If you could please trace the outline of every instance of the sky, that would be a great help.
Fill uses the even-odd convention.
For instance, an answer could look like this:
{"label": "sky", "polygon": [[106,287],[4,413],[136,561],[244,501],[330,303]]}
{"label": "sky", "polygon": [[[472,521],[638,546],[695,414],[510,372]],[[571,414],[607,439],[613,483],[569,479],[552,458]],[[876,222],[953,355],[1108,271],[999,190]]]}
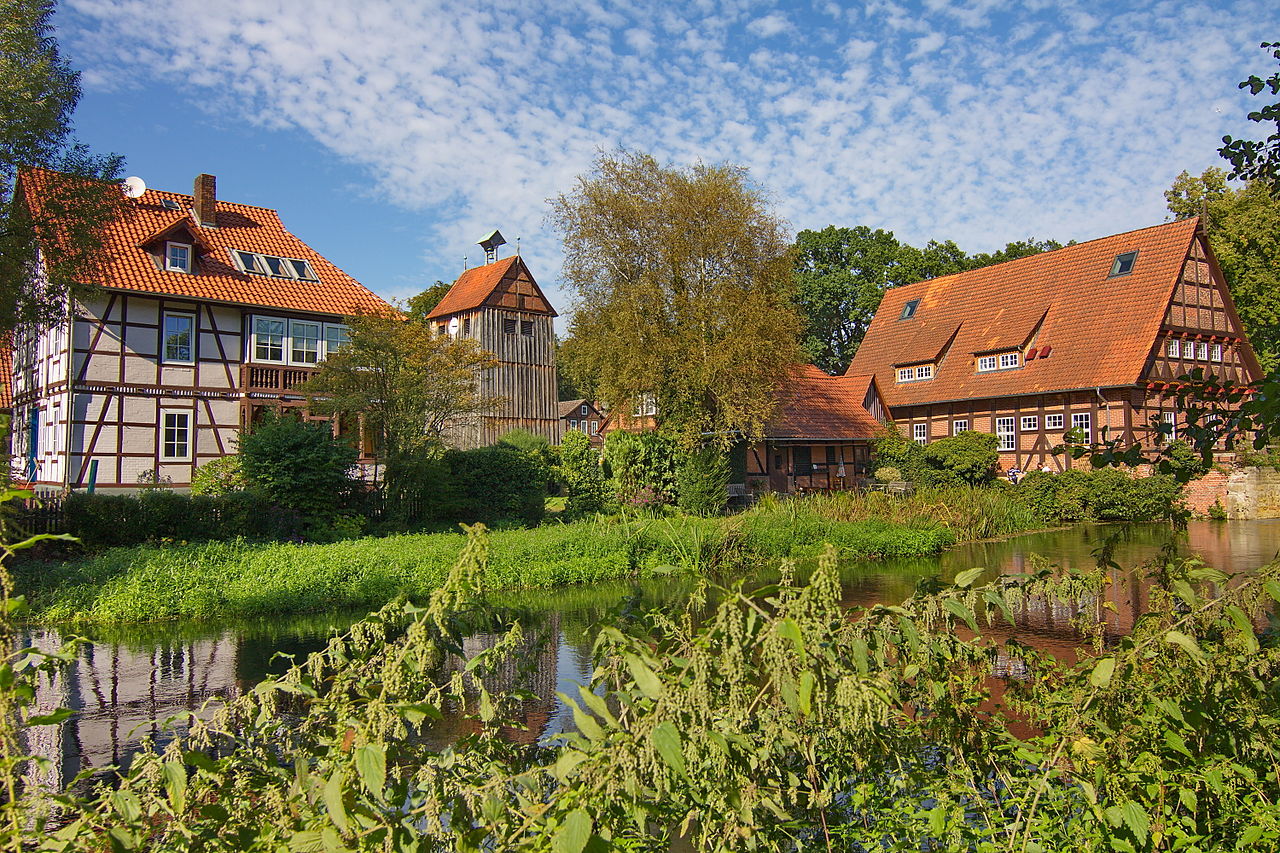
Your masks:
{"label": "sky", "polygon": [[1073,0],[771,3],[746,0],[683,0],[679,3],[522,0],[63,0],[55,21],[63,53],[82,74],[83,95],[75,117],[77,136],[98,152],[117,152],[150,187],[188,193],[198,172],[217,175],[219,198],[278,209],[287,228],[387,300],[402,299],[483,260],[476,241],[496,227],[515,245],[562,314],[571,310],[571,295],[560,288],[560,238],[547,222],[548,200],[570,190],[600,152],[626,147],[680,167],[699,162],[742,164],[792,230],[861,225],[888,229],[910,244],[951,239],[968,251],[989,251],[1017,239],[1085,240],[1165,221],[1164,192],[1178,173],[1224,165],[1215,152],[1224,134],[1259,136],[1244,115],[1262,103],[1236,87],[1242,78],[1275,70],[1259,43],[1280,38],[1280,6],[1272,0],[1197,2],[1077,2]]}

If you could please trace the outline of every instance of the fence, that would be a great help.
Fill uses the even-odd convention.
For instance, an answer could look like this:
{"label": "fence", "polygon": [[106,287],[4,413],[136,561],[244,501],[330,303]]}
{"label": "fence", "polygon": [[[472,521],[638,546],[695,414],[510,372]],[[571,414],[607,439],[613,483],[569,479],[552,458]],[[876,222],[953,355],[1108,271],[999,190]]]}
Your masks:
{"label": "fence", "polygon": [[49,492],[38,492],[31,498],[17,502],[13,520],[14,525],[23,533],[28,535],[65,533],[67,523],[65,497],[61,492]]}

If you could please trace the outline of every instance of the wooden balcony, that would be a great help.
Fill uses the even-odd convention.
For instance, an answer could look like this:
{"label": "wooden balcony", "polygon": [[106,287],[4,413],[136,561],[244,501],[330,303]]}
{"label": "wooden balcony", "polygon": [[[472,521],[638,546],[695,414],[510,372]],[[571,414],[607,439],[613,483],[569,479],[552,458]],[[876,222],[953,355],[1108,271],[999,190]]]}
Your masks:
{"label": "wooden balcony", "polygon": [[317,370],[313,368],[251,364],[241,364],[240,387],[243,394],[260,394],[302,396],[295,389],[315,375]]}

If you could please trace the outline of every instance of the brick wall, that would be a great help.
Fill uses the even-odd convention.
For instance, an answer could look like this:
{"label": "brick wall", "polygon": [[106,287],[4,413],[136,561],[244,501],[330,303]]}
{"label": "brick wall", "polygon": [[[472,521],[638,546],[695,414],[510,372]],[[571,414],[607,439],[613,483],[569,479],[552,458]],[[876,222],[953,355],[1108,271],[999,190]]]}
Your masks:
{"label": "brick wall", "polygon": [[1202,477],[1187,484],[1184,488],[1184,495],[1188,509],[1196,516],[1207,516],[1214,503],[1226,508],[1228,488],[1231,477],[1229,472],[1214,469]]}

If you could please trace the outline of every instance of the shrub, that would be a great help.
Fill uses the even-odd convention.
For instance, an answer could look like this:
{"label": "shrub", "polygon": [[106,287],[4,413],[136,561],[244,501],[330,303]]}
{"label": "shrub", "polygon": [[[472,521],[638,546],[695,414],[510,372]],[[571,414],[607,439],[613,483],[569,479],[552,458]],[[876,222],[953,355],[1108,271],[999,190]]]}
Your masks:
{"label": "shrub", "polygon": [[259,540],[299,537],[305,529],[299,513],[273,505],[264,495],[248,492],[235,492],[220,496],[190,495],[161,490],[150,490],[134,494],[69,494],[66,503],[67,531],[89,548],[130,546],[150,542],[245,539]]}
{"label": "shrub", "polygon": [[355,449],[335,436],[327,423],[306,422],[297,418],[269,414],[239,441],[243,472],[250,485],[278,505],[314,517],[331,517],[352,488],[351,474],[357,457]]}
{"label": "shrub", "polygon": [[1017,485],[1016,491],[1046,523],[1057,524],[1085,521],[1152,521],[1176,517],[1183,512],[1179,484],[1171,477],[1163,474],[1146,477],[1133,477],[1129,473],[1113,468],[1094,470],[1074,469],[1057,474],[1036,471],[1028,473]]}
{"label": "shrub", "polygon": [[921,472],[925,480],[939,485],[980,484],[993,480],[999,458],[997,450],[997,437],[991,434],[968,430],[940,439],[924,447],[922,457],[926,467]]}
{"label": "shrub", "polygon": [[243,472],[240,455],[228,455],[208,462],[198,467],[193,474],[191,484],[191,493],[196,495],[219,496],[244,490],[248,484]]}
{"label": "shrub", "polygon": [[1158,462],[1160,473],[1172,476],[1180,482],[1187,482],[1201,477],[1208,472],[1210,466],[1199,453],[1184,440],[1179,439],[1170,443],[1166,449],[1166,456]]}
{"label": "shrub", "polygon": [[526,454],[511,447],[493,446],[466,450],[450,450],[444,454],[444,463],[449,473],[449,492],[445,500],[445,514],[449,519],[471,523],[482,521],[488,523],[505,520],[519,520],[531,525],[539,523],[545,511],[546,475],[540,464]]}
{"label": "shrub", "polygon": [[523,428],[508,430],[496,444],[517,450],[527,455],[541,467],[547,482],[546,489],[548,493],[555,493],[560,487],[558,467],[559,461],[559,454],[546,437]]}
{"label": "shrub", "polygon": [[889,466],[885,466],[876,470],[874,476],[877,481],[884,483],[902,481],[902,472],[897,468]]}
{"label": "shrub", "polygon": [[560,451],[560,478],[564,483],[568,493],[565,512],[570,518],[607,511],[610,501],[609,490],[600,466],[599,453],[592,445],[587,435],[579,431],[571,430],[563,438]]}
{"label": "shrub", "polygon": [[923,447],[914,441],[905,437],[893,423],[888,423],[872,441],[872,459],[876,468],[886,466],[898,469],[903,479],[915,480],[923,465]]}
{"label": "shrub", "polygon": [[677,472],[677,487],[679,507],[687,513],[704,516],[720,514],[724,511],[728,498],[728,485],[731,473],[728,455],[714,446],[708,446],[688,456]]}
{"label": "shrub", "polygon": [[670,503],[675,497],[677,490],[677,473],[681,454],[674,440],[653,431],[634,433],[619,430],[608,434],[605,444],[605,456],[614,485],[621,500],[628,501],[641,489],[647,489],[659,503]]}

